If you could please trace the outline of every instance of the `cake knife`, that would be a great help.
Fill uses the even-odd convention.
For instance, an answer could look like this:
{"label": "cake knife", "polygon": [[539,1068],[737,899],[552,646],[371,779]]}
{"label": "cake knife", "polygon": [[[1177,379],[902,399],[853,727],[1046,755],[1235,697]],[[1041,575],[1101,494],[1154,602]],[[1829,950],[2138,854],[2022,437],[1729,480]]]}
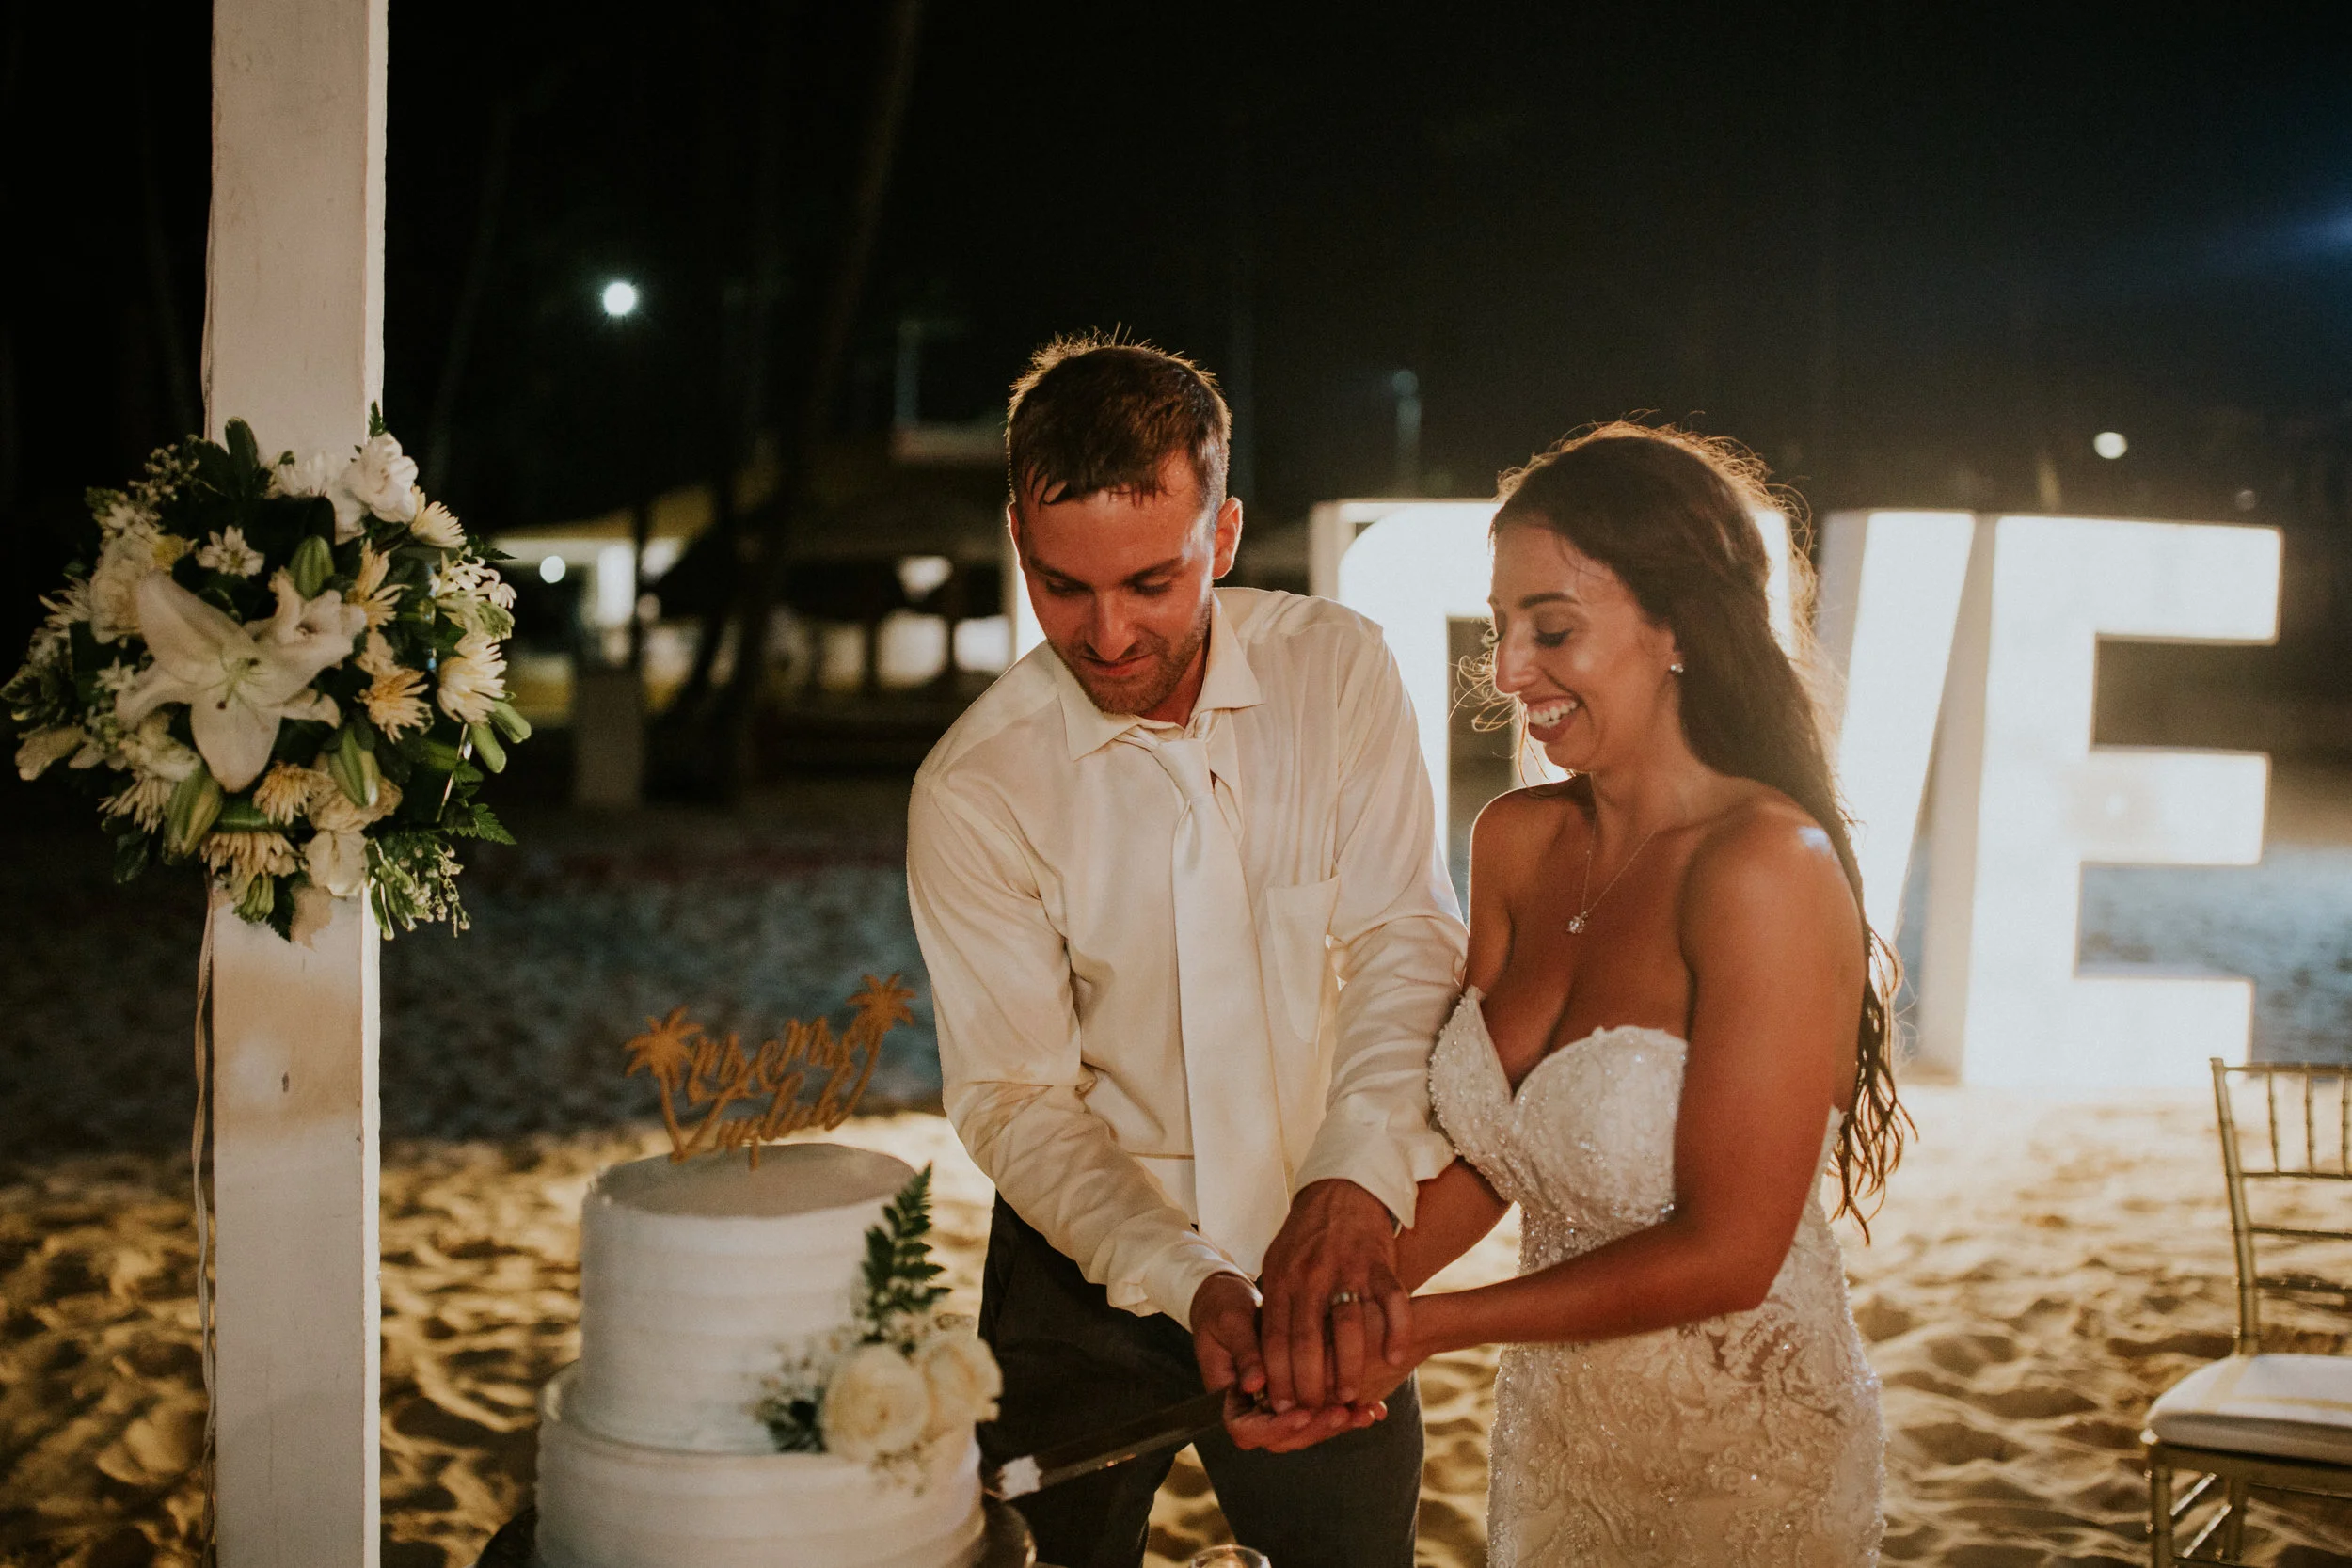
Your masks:
{"label": "cake knife", "polygon": [[1226,1393],[1220,1389],[1180,1402],[1121,1425],[1009,1461],[989,1478],[984,1490],[998,1500],[1009,1500],[1165,1449],[1179,1447],[1223,1426]]}

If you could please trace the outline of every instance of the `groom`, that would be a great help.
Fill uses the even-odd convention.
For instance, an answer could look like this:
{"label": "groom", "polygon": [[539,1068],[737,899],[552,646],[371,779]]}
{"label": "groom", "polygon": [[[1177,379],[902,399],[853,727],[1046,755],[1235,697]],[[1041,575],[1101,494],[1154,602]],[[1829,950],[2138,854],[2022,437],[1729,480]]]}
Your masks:
{"label": "groom", "polygon": [[[1271,1413],[1240,1416],[1198,1448],[1234,1533],[1284,1568],[1410,1568],[1422,1436],[1409,1380],[1382,1421],[1352,1402],[1381,1304],[1402,1305],[1391,1238],[1451,1150],[1426,1120],[1431,1042],[1456,990],[1465,938],[1440,857],[1412,712],[1376,626],[1326,600],[1213,586],[1234,559],[1243,507],[1225,493],[1230,416],[1211,380],[1181,356],[1086,338],[1047,346],[1014,388],[1009,419],[1009,527],[1045,641],[985,692],[932,751],[913,787],[908,857],[912,907],[933,989],[948,1117],[997,1191],[979,1326],[1006,1372],[1002,1417],[982,1433],[993,1463],[1089,1433],[1216,1386],[1263,1395]],[[1040,1493],[1023,1503],[1043,1560],[1073,1568],[1130,1568],[1140,1561],[1152,1497],[1171,1461],[1165,1453]]]}

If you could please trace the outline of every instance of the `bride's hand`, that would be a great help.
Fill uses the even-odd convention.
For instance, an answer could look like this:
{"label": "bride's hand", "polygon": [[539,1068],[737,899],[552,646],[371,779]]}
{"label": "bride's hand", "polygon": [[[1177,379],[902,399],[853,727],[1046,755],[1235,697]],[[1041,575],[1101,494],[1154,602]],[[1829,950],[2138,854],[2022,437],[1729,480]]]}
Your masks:
{"label": "bride's hand", "polygon": [[1317,1409],[1295,1408],[1281,1415],[1229,1387],[1224,1419],[1227,1432],[1237,1448],[1279,1453],[1299,1450],[1387,1418],[1386,1402],[1377,1401],[1359,1405],[1333,1404]]}
{"label": "bride's hand", "polygon": [[1358,1382],[1356,1406],[1384,1405],[1388,1398],[1412,1375],[1418,1365],[1431,1354],[1430,1350],[1415,1342],[1410,1322],[1396,1323],[1388,1319],[1377,1304],[1367,1304],[1363,1331],[1372,1354],[1366,1354]]}

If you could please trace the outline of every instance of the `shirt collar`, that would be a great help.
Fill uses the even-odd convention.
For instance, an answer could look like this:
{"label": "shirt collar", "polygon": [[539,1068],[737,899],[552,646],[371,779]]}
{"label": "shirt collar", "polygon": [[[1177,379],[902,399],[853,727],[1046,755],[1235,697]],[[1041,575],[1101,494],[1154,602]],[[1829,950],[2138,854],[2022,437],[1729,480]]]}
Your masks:
{"label": "shirt collar", "polygon": [[[1257,706],[1263,701],[1258,680],[1216,595],[1213,594],[1205,672],[1188,731],[1198,731],[1204,717],[1214,711]],[[1104,713],[1094,704],[1059,657],[1049,650],[1055,669],[1070,758],[1075,761],[1148,721],[1135,715]]]}

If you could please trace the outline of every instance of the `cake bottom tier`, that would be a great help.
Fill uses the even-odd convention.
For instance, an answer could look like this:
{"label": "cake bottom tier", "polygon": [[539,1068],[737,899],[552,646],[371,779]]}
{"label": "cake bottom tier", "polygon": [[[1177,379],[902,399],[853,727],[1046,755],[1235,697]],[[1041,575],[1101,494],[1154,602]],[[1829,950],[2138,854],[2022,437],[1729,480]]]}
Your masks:
{"label": "cake bottom tier", "polygon": [[577,1369],[568,1367],[550,1381],[542,1397],[538,1466],[538,1553],[546,1568],[970,1568],[981,1553],[983,1526],[976,1441],[944,1453],[926,1475],[901,1476],[828,1455],[707,1453],[655,1449],[612,1439],[564,1418],[564,1398]]}

